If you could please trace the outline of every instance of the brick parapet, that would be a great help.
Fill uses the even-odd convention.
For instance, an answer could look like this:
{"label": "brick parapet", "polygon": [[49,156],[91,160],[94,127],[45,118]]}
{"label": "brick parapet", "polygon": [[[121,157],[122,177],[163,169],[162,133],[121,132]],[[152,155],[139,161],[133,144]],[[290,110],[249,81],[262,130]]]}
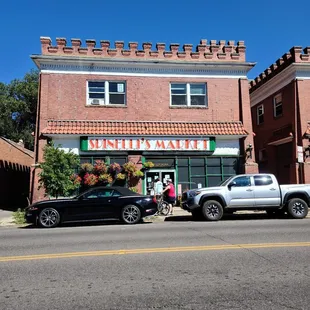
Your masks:
{"label": "brick parapet", "polygon": [[250,93],[254,92],[258,88],[271,79],[280,72],[286,68],[293,63],[310,63],[310,47],[303,48],[299,46],[293,46],[288,53],[286,53],[281,57],[273,64],[253,80],[250,83]]}
{"label": "brick parapet", "polygon": [[171,43],[168,51],[165,43],[156,43],[156,50],[152,50],[152,43],[148,42],[142,43],[142,50],[138,50],[138,42],[129,42],[128,49],[124,49],[125,45],[123,41],[115,41],[113,49],[109,41],[100,41],[100,47],[96,47],[96,40],[86,40],[86,47],[82,47],[82,41],[79,39],[71,39],[71,46],[67,46],[67,40],[64,38],[56,38],[56,46],[52,46],[52,41],[50,37],[40,37],[41,45],[42,55],[72,56],[85,57],[112,58],[117,58],[152,59],[190,61],[224,61],[245,62],[245,58],[246,48],[243,40],[236,43],[235,45],[235,41],[231,41],[219,40],[221,41],[211,40],[209,45],[207,40],[201,40],[193,51],[193,44],[184,44],[181,51],[179,43]]}

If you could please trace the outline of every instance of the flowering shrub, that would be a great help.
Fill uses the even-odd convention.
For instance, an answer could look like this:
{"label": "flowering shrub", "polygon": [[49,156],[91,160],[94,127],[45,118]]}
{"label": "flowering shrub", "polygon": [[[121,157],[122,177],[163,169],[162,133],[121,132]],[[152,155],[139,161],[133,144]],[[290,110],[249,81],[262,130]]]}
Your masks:
{"label": "flowering shrub", "polygon": [[93,167],[94,173],[99,174],[106,173],[108,169],[108,168],[105,162],[104,162],[100,160],[96,160],[95,163],[95,165]]}
{"label": "flowering shrub", "polygon": [[72,181],[74,185],[80,185],[82,181],[82,179],[79,175],[75,174],[73,174],[70,178]]}
{"label": "flowering shrub", "polygon": [[94,186],[98,181],[98,177],[95,175],[91,173],[86,173],[84,177],[84,184],[88,186]]}
{"label": "flowering shrub", "polygon": [[113,183],[113,179],[111,175],[107,173],[103,174],[101,174],[98,178],[99,182],[102,183],[104,184],[102,185],[108,184],[106,183],[111,184]]}
{"label": "flowering shrub", "polygon": [[[143,171],[137,169],[136,165],[132,162],[128,162],[121,166],[117,163],[113,163],[110,165],[108,165],[104,162],[100,160],[96,160],[94,165],[87,163],[81,164],[79,175],[73,175],[71,179],[72,183],[80,185],[84,189],[93,186],[98,185],[102,185],[115,184],[119,186],[124,186],[127,184],[128,187],[136,188],[135,187],[139,181],[139,179],[144,177]],[[154,164],[150,162],[147,162],[147,166],[154,166]]]}
{"label": "flowering shrub", "polygon": [[133,175],[135,177],[136,177],[140,178],[144,176],[144,173],[140,170],[138,170],[134,172]]}
{"label": "flowering shrub", "polygon": [[128,162],[124,164],[123,167],[124,171],[129,175],[131,175],[135,173],[137,169],[135,164],[131,162]]}
{"label": "flowering shrub", "polygon": [[126,175],[122,173],[118,173],[116,176],[116,179],[119,180],[125,180],[126,179]]}
{"label": "flowering shrub", "polygon": [[134,192],[137,193],[138,191],[137,187],[129,187],[129,191],[130,190]]}
{"label": "flowering shrub", "polygon": [[93,171],[94,167],[91,163],[85,163],[81,165],[81,170],[85,172],[91,173]]}
{"label": "flowering shrub", "polygon": [[154,167],[154,163],[149,161],[147,163],[146,161],[143,165],[143,166],[145,169],[149,169]]}

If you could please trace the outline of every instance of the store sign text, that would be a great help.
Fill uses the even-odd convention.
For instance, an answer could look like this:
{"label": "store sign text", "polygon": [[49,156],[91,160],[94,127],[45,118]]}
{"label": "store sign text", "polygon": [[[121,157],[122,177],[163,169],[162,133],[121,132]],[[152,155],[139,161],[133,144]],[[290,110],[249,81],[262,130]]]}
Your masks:
{"label": "store sign text", "polygon": [[130,139],[120,138],[113,138],[109,139],[101,138],[88,138],[88,150],[91,151],[105,150],[110,151],[125,151],[130,150],[153,151],[206,151],[210,150],[210,143],[209,139],[154,139],[134,138]]}

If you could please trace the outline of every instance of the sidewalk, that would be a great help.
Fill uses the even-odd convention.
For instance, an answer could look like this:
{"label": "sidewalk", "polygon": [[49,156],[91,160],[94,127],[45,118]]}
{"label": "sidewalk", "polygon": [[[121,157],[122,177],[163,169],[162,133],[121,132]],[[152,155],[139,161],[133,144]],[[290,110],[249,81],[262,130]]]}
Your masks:
{"label": "sidewalk", "polygon": [[13,226],[16,224],[14,223],[13,222],[13,216],[12,218],[13,213],[12,211],[8,211],[0,209],[0,226]]}

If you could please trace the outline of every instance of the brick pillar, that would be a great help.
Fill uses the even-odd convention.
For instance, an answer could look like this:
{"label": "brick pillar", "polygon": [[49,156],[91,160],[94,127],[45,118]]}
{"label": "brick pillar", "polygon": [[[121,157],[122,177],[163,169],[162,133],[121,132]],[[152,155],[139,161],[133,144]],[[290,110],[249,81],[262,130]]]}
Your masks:
{"label": "brick pillar", "polygon": [[[309,146],[309,142],[308,138],[305,138],[304,135],[306,133],[308,125],[310,108],[309,107],[310,94],[309,92],[310,84],[310,80],[296,80],[296,92],[297,118],[296,122],[298,125],[296,130],[297,132],[297,144],[304,149]],[[304,158],[304,162],[301,168],[301,172],[299,173],[300,177],[299,183],[310,183],[310,157],[307,158]]]}
{"label": "brick pillar", "polygon": [[[252,125],[251,109],[250,105],[249,86],[248,79],[244,78],[239,79],[239,99],[240,119],[242,122],[245,129],[249,134],[248,135],[241,144],[241,153],[245,156],[244,173],[258,173],[258,166],[255,160],[255,156],[254,143]],[[253,148],[252,153],[252,158],[248,157],[246,151],[250,144]]]}

